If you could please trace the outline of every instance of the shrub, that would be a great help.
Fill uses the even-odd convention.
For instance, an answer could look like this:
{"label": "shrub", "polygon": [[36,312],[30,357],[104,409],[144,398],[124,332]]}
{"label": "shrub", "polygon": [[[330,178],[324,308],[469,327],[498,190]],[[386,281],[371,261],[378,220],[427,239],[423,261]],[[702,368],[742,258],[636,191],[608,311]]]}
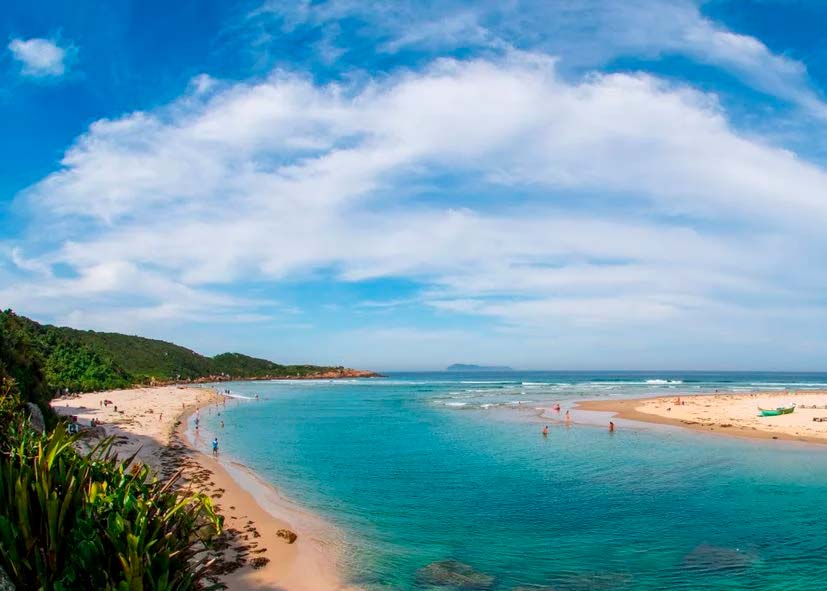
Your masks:
{"label": "shrub", "polygon": [[148,467],[114,459],[111,440],[104,440],[87,455],[78,454],[74,446],[78,436],[69,435],[61,424],[48,435],[39,436],[25,424],[12,428],[12,446],[0,452],[0,564],[19,590],[69,591],[77,589],[181,591],[200,588],[207,568],[206,550],[212,536],[220,531],[221,519],[214,511],[209,497],[202,494],[181,494],[172,488],[177,475],[167,482],[156,481]]}

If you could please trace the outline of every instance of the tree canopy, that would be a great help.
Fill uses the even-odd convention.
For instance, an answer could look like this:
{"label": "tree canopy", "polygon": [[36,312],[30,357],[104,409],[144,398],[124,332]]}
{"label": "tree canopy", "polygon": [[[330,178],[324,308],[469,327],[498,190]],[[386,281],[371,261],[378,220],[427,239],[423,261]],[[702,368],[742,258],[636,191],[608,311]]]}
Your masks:
{"label": "tree canopy", "polygon": [[86,391],[120,388],[157,381],[190,380],[220,376],[236,378],[297,377],[312,375],[338,368],[309,365],[283,365],[237,353],[224,353],[211,358],[170,342],[130,335],[43,325],[7,309],[0,314],[0,370],[13,378],[24,401],[33,401],[43,406],[57,390]]}

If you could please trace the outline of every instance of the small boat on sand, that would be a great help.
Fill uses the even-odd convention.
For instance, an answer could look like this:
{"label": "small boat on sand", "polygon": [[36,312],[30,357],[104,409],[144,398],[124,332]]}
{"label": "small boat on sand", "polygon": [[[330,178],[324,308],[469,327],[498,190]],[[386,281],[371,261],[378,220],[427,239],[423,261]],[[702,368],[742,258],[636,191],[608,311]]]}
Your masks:
{"label": "small boat on sand", "polygon": [[763,409],[759,406],[760,416],[776,416],[790,414],[794,412],[795,408],[795,404],[788,407],[778,407],[775,409]]}

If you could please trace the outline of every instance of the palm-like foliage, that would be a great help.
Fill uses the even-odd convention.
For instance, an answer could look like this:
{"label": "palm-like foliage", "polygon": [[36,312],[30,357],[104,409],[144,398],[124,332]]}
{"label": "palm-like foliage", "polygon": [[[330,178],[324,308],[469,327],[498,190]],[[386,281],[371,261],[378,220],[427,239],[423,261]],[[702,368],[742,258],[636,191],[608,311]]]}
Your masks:
{"label": "palm-like foliage", "polygon": [[40,436],[23,424],[13,435],[14,446],[0,453],[0,563],[19,590],[55,591],[80,589],[181,591],[198,588],[205,569],[205,549],[211,536],[220,531],[221,519],[214,511],[210,499],[201,493],[181,494],[172,489],[175,478],[165,483],[155,480],[148,467],[131,464],[134,458],[118,462],[111,452],[111,440],[104,440],[87,455],[78,454],[73,447],[78,436],[70,436],[60,424],[50,435]]}

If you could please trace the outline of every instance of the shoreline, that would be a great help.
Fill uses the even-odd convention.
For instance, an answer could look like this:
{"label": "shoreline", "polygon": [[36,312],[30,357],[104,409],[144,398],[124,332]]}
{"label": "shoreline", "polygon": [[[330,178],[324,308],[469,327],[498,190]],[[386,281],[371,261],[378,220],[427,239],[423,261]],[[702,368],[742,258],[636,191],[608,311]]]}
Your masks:
{"label": "shoreline", "polygon": [[[261,551],[257,546],[263,545],[266,551],[254,557],[270,559],[265,565],[258,567],[249,562],[222,577],[222,582],[228,585],[228,589],[258,591],[277,589],[281,591],[335,591],[344,588],[338,573],[336,553],[325,540],[333,530],[318,517],[281,495],[276,487],[243,463],[232,459],[214,458],[201,450],[189,435],[189,420],[195,412],[210,407],[220,407],[226,396],[216,393],[216,397],[189,408],[179,416],[176,434],[193,455],[193,459],[204,470],[211,471],[210,480],[214,482],[213,491],[220,491],[217,499],[214,492],[205,491],[214,498],[215,504],[225,518],[224,529],[228,532],[235,530],[241,533],[244,543],[252,552]],[[279,536],[279,532],[291,532],[297,536],[293,544]],[[214,434],[210,433],[205,439],[205,445]]]}
{"label": "shoreline", "polygon": [[[217,561],[214,569],[215,579],[232,590],[333,591],[345,588],[340,578],[336,547],[333,536],[326,534],[335,530],[320,518],[281,496],[276,488],[240,462],[217,459],[203,452],[187,435],[188,420],[196,412],[222,403],[224,397],[211,388],[177,385],[91,393],[52,400],[52,407],[60,414],[77,416],[80,423],[87,426],[93,417],[102,423],[93,436],[111,435],[115,437],[115,450],[121,458],[138,452],[138,460],[152,467],[160,479],[167,479],[181,467],[184,471],[178,487],[197,490],[210,496],[217,510],[224,518],[223,532],[217,540]],[[292,542],[288,541],[291,532],[296,535]]]}
{"label": "shoreline", "polygon": [[[827,390],[809,390],[802,392],[757,391],[751,392],[721,392],[706,394],[679,394],[631,399],[591,400],[578,401],[573,409],[585,411],[611,413],[612,417],[644,423],[677,427],[700,433],[749,439],[795,441],[808,443],[827,444],[827,422],[815,422],[813,418],[827,417]],[[794,402],[797,406],[793,414],[774,417],[758,417],[758,407],[774,408]]]}

